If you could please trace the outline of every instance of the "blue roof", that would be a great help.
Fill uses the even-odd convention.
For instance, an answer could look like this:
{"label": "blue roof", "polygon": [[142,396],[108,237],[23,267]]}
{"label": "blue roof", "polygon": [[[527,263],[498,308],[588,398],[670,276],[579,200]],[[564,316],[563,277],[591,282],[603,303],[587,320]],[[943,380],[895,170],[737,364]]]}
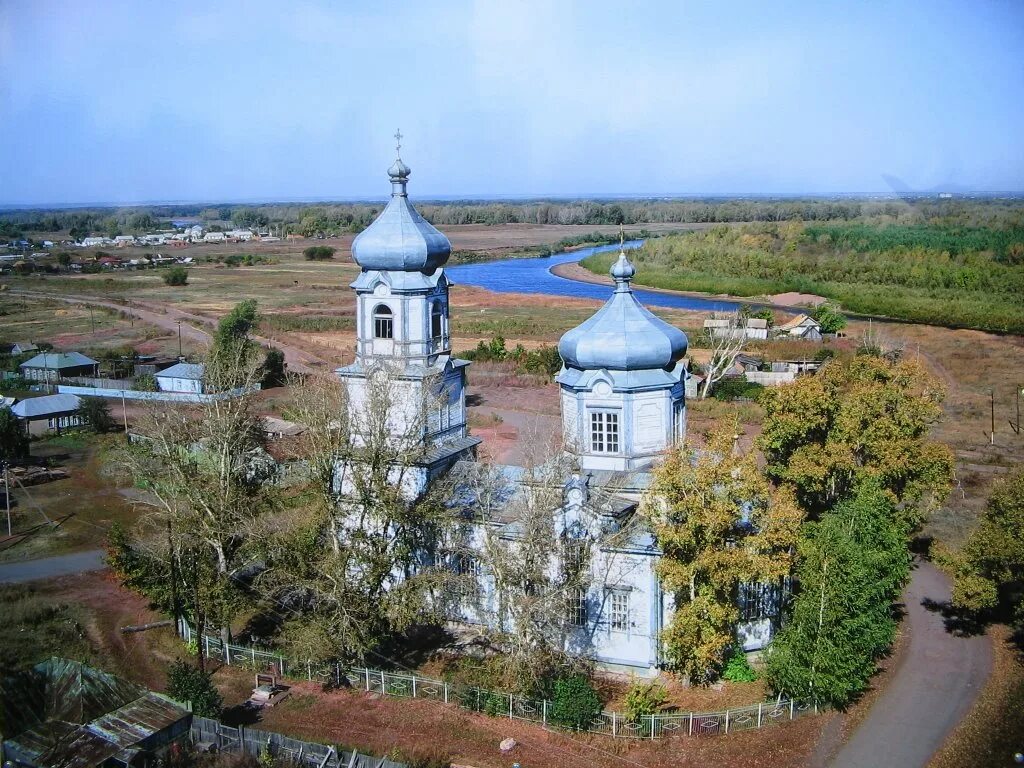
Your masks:
{"label": "blue roof", "polygon": [[204,375],[205,368],[203,364],[178,363],[154,374],[156,378],[173,378],[193,380],[202,380]]}
{"label": "blue roof", "polygon": [[654,315],[637,300],[628,285],[635,271],[623,252],[610,270],[617,283],[615,291],[603,307],[585,322],[564,334],[559,343],[558,349],[566,367],[582,370],[636,371],[661,369],[670,370],[687,352],[688,340],[684,333]]}
{"label": "blue roof", "polygon": [[35,398],[28,398],[11,406],[11,410],[17,417],[30,419],[41,418],[77,410],[80,406],[81,401],[79,397],[69,394],[57,394]]}
{"label": "blue roof", "polygon": [[19,368],[34,368],[59,370],[64,368],[84,366],[95,366],[98,362],[78,352],[61,353],[51,352],[43,352],[20,364]]}
{"label": "blue roof", "polygon": [[393,188],[391,200],[380,215],[353,241],[352,248],[353,259],[363,270],[416,271],[431,273],[446,263],[450,255],[451,245],[447,237],[425,220],[409,202],[406,189],[410,169],[399,158],[389,171]]}

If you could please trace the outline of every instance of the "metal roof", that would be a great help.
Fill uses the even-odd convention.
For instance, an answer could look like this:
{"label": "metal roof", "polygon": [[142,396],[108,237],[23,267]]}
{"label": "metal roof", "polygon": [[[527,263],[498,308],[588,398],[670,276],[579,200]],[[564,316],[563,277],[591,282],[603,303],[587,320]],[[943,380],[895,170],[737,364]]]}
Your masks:
{"label": "metal roof", "polygon": [[352,257],[364,271],[376,270],[421,272],[432,273],[447,262],[451,251],[451,244],[447,238],[420,215],[408,200],[406,185],[411,171],[399,158],[389,170],[392,186],[392,197],[382,213],[352,242]]}
{"label": "metal roof", "polygon": [[76,411],[80,407],[81,401],[79,397],[71,394],[56,394],[34,398],[29,398],[21,401],[11,407],[11,411],[20,418],[32,419],[43,418],[59,414]]}
{"label": "metal roof", "polygon": [[202,380],[205,372],[205,366],[202,364],[178,363],[154,374],[156,378],[173,378],[193,380]]}
{"label": "metal roof", "polygon": [[610,272],[616,281],[616,289],[604,306],[585,322],[563,335],[557,348],[567,368],[583,370],[645,370],[668,369],[687,353],[688,340],[684,333],[654,315],[637,300],[629,286],[634,270],[623,250]]}
{"label": "metal roof", "polygon": [[59,353],[51,352],[44,352],[20,364],[19,368],[33,368],[59,370],[63,368],[98,365],[98,362],[78,352]]}

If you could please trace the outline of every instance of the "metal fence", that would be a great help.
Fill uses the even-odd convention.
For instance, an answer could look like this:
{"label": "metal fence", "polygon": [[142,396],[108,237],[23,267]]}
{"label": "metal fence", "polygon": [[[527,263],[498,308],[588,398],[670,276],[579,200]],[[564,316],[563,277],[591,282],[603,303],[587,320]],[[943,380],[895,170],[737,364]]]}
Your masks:
{"label": "metal fence", "polygon": [[[206,657],[259,671],[272,671],[280,676],[354,688],[387,697],[428,699],[493,716],[532,722],[545,727],[558,727],[551,717],[551,702],[423,677],[412,673],[357,667],[346,667],[340,664],[290,660],[278,653],[249,646],[223,644],[219,638],[206,635],[201,639]],[[669,736],[707,736],[761,728],[771,724],[791,720],[816,711],[813,706],[790,699],[781,699],[713,712],[668,712],[632,719],[621,713],[603,711],[584,729],[588,732],[620,738],[653,739]],[[201,642],[194,630],[182,619],[180,632],[187,642]]]}
{"label": "metal fence", "polygon": [[355,750],[349,751],[333,745],[301,741],[275,732],[240,726],[232,727],[211,719],[194,716],[192,721],[191,736],[194,744],[211,746],[222,752],[239,753],[258,756],[268,754],[276,758],[282,758],[297,766],[314,766],[318,768],[408,768],[404,763],[398,763],[385,758],[363,754]]}

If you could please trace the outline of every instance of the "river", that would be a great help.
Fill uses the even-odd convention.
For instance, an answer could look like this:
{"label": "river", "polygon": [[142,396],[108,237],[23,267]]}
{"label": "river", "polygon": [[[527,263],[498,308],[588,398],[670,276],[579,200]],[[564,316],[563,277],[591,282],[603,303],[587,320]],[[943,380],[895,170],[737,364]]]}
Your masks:
{"label": "river", "polygon": [[[613,286],[579,281],[561,277],[552,273],[552,268],[561,264],[579,261],[595,253],[615,251],[621,246],[615,244],[565,251],[546,257],[508,259],[446,267],[445,272],[454,283],[475,286],[502,293],[536,294],[605,300],[612,294]],[[633,292],[639,301],[648,306],[707,311],[735,311],[736,303],[690,296],[677,295],[635,288]],[[625,242],[625,248],[629,250],[641,247],[643,240]]]}

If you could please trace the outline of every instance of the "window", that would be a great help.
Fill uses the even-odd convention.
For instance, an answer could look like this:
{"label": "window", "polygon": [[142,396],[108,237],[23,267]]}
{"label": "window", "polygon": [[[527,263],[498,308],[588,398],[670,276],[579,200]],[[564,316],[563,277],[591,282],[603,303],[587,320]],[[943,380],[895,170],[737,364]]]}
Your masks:
{"label": "window", "polygon": [[588,617],[586,589],[582,588],[575,588],[570,590],[567,595],[567,620],[569,625],[580,627],[586,626]]}
{"label": "window", "polygon": [[431,339],[439,343],[442,338],[443,334],[443,313],[440,301],[436,301],[431,304]]}
{"label": "window", "polygon": [[382,304],[375,307],[373,314],[374,326],[374,334],[375,338],[386,339],[393,339],[393,314],[391,309],[387,306]]}
{"label": "window", "polygon": [[460,554],[456,560],[456,572],[460,575],[470,575],[478,577],[482,575],[482,565],[480,560],[472,555],[466,554]]}
{"label": "window", "polygon": [[738,604],[740,615],[740,621],[754,621],[777,616],[780,608],[782,593],[782,586],[778,584],[750,582],[739,585],[738,594]]}
{"label": "window", "polygon": [[584,538],[567,537],[563,541],[563,564],[566,575],[572,578],[580,574],[586,567],[588,563],[589,550],[588,541]]}
{"label": "window", "polygon": [[629,595],[628,591],[620,590],[611,590],[609,594],[609,610],[610,626],[613,631],[627,631],[629,626]]}
{"label": "window", "polygon": [[619,449],[619,416],[617,412],[601,411],[591,411],[590,416],[591,438],[591,450],[596,453],[617,453]]}

